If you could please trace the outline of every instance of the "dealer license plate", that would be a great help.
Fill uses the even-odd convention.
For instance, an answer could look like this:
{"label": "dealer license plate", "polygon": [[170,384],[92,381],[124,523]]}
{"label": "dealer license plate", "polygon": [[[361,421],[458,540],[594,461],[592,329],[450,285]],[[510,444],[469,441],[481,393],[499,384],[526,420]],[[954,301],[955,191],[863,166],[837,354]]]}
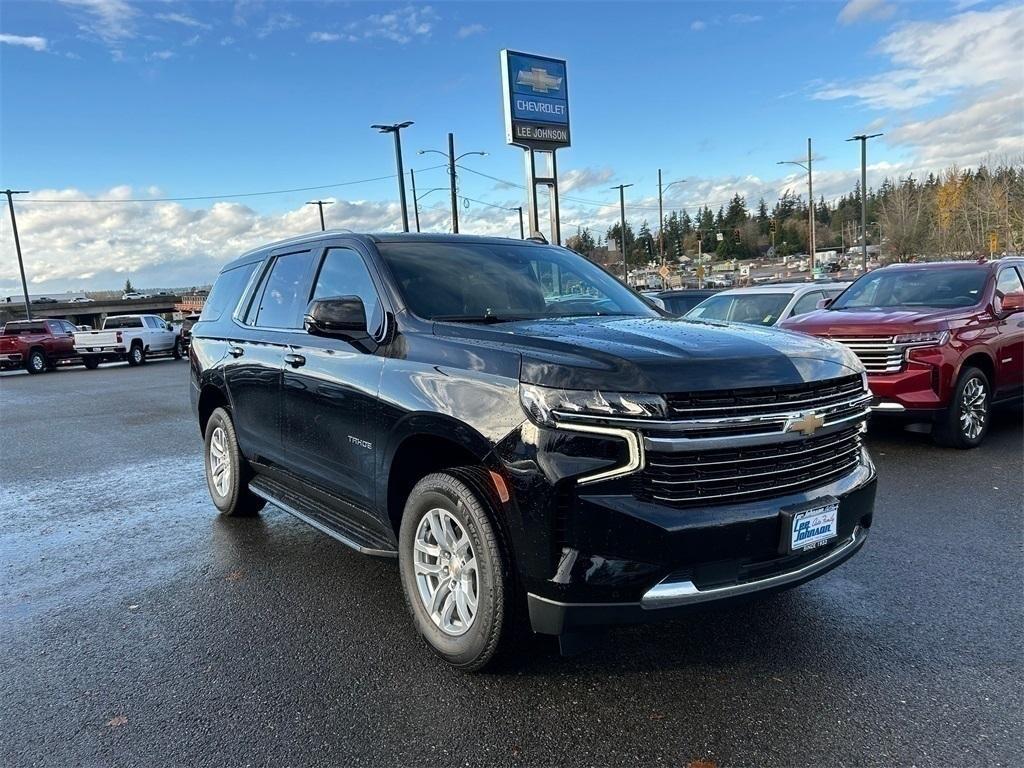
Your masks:
{"label": "dealer license plate", "polygon": [[825,506],[808,509],[794,514],[792,520],[790,548],[793,552],[810,549],[821,545],[837,536],[839,503],[831,503]]}

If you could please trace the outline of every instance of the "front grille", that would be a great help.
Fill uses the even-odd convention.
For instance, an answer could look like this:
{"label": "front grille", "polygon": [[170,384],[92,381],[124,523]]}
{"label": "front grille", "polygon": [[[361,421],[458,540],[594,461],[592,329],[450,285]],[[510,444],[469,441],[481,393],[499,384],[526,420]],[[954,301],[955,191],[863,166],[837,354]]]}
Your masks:
{"label": "front grille", "polygon": [[843,344],[849,348],[860,359],[868,373],[876,374],[899,373],[903,367],[903,357],[905,347],[894,343],[894,338],[890,336],[878,337],[853,337],[833,336],[830,340]]}
{"label": "front grille", "polygon": [[863,382],[861,376],[856,374],[851,376],[806,384],[669,395],[667,399],[670,415],[675,418],[711,419],[752,414],[765,414],[809,410],[842,404],[863,393]]}
{"label": "front grille", "polygon": [[692,506],[713,503],[733,503],[781,496],[825,485],[850,473],[860,462],[861,432],[859,423],[830,433],[789,442],[693,452],[648,454],[645,469],[639,475],[636,492],[641,499],[679,506]]}

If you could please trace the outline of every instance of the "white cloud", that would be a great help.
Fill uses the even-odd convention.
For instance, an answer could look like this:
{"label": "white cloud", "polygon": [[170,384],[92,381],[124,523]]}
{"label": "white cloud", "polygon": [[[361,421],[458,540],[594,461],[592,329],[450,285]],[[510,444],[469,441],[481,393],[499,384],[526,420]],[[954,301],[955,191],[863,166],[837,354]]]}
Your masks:
{"label": "white cloud", "polygon": [[482,34],[487,31],[485,26],[478,23],[462,26],[457,30],[456,35],[459,39],[464,39],[471,36]]}
{"label": "white cloud", "polygon": [[175,57],[175,52],[168,50],[162,50],[160,51],[156,51],[146,55],[146,61],[165,61]]}
{"label": "white cloud", "polygon": [[701,20],[694,20],[690,25],[690,29],[693,31],[702,31],[706,29],[707,25],[705,21]]}
{"label": "white cloud", "polygon": [[895,11],[895,6],[885,0],[849,0],[840,11],[837,19],[844,24],[849,24],[868,19],[881,20],[891,17]]}
{"label": "white cloud", "polygon": [[318,43],[329,42],[335,42],[341,39],[341,35],[337,33],[325,32],[321,32],[317,31],[310,34],[309,41]]}
{"label": "white cloud", "polygon": [[560,174],[559,183],[559,191],[563,193],[605,185],[613,179],[615,173],[609,168],[585,168],[581,169],[572,169]]}
{"label": "white cloud", "polygon": [[39,36],[24,36],[9,34],[0,34],[0,44],[5,44],[30,48],[35,51],[42,52],[47,49],[47,39]]}
{"label": "white cloud", "polygon": [[183,41],[182,45],[186,47],[192,47],[198,44],[201,38],[199,34],[196,34]]}
{"label": "white cloud", "polygon": [[737,13],[730,15],[729,20],[731,23],[742,24],[759,22],[763,20],[763,16],[741,13]]}
{"label": "white cloud", "polygon": [[417,38],[425,38],[431,35],[434,25],[439,17],[430,5],[418,6],[409,5],[385,14],[374,14],[361,21],[351,23],[345,28],[354,35],[361,35],[365,38],[381,38],[404,45]]}
{"label": "white cloud", "polygon": [[261,38],[265,38],[277,32],[294,28],[300,26],[300,21],[294,16],[288,13],[274,13],[267,17],[256,33],[257,37]]}
{"label": "white cloud", "polygon": [[225,36],[218,42],[222,46],[229,46],[235,44],[235,39],[231,36]]}
{"label": "white cloud", "polygon": [[207,30],[213,28],[210,24],[202,22],[190,16],[179,13],[159,13],[153,17],[160,20],[183,25],[188,27]]}
{"label": "white cloud", "polygon": [[83,16],[79,26],[82,31],[107,43],[112,43],[136,37],[134,22],[138,12],[125,0],[59,0],[64,4],[80,10]]}

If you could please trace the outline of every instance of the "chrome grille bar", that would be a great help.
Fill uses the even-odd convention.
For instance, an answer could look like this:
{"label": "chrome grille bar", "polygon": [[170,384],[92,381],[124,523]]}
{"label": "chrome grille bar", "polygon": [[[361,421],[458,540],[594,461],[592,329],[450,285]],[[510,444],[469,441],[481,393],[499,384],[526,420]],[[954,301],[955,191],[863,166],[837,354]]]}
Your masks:
{"label": "chrome grille bar", "polygon": [[872,337],[856,337],[830,336],[830,340],[847,346],[862,362],[869,373],[894,373],[902,371],[904,359],[904,346],[894,343],[894,337],[890,336]]}

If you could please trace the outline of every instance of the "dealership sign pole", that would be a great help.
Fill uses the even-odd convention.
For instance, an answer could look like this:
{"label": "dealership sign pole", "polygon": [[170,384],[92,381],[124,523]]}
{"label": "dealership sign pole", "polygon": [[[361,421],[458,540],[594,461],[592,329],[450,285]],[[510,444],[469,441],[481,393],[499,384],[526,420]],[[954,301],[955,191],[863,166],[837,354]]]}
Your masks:
{"label": "dealership sign pole", "polygon": [[570,145],[570,135],[566,67],[566,61],[502,49],[500,53],[506,135],[506,143],[524,149],[525,155],[528,217],[530,237],[540,232],[537,190],[539,186],[548,187],[550,202],[549,209],[551,241],[560,245],[559,209],[556,150]]}

